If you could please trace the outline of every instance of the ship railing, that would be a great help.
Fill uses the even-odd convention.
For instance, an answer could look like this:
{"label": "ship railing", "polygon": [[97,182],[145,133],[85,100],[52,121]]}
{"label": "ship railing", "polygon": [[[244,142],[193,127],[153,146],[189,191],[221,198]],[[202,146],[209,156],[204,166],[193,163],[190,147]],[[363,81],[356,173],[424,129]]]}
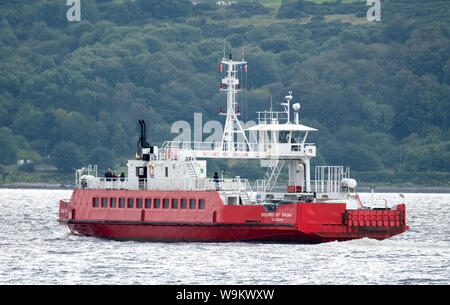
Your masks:
{"label": "ship railing", "polygon": [[341,191],[341,180],[315,180],[311,181],[311,184],[312,192],[321,193],[336,193]]}
{"label": "ship railing", "polygon": [[[252,192],[252,188],[248,179],[234,178],[216,179],[212,178],[176,178],[140,179],[131,181],[127,178],[112,178],[90,177],[90,179],[77,181],[76,187],[79,189],[111,189],[116,190],[125,189],[136,190],[140,189],[145,190],[181,190],[222,191],[245,192]],[[310,187],[310,192],[323,193],[336,193],[342,191],[341,180],[311,180]],[[307,192],[305,183],[293,183],[289,182],[285,192]],[[257,180],[254,187],[257,192],[264,192],[267,188],[268,180]]]}
{"label": "ship railing", "polygon": [[261,180],[256,180],[255,187],[256,191],[259,192],[265,192],[267,188],[268,184],[269,186],[269,182],[268,180],[264,180],[260,179]]}
{"label": "ship railing", "polygon": [[265,124],[280,123],[284,123],[288,122],[287,112],[271,111],[258,111],[257,114],[258,120],[258,124]]}
{"label": "ship railing", "polygon": [[[307,192],[306,188],[305,183],[301,183],[289,181],[287,185],[287,186],[276,185],[273,190],[277,190],[276,192],[282,191],[280,192],[296,193]],[[267,192],[269,184],[270,184],[268,180],[264,179],[265,180],[256,180],[255,184],[255,188],[257,192]]]}
{"label": "ship railing", "polygon": [[243,192],[251,192],[252,189],[248,180],[247,179],[233,178],[227,179],[202,178],[193,180],[192,190],[209,190],[222,191]]}
{"label": "ship railing", "polygon": [[94,177],[92,176],[87,179],[82,179],[78,181],[77,182],[76,187],[79,189],[127,189],[128,187],[128,179],[126,178],[106,178]]}
{"label": "ship railing", "polygon": [[[315,143],[269,143],[265,146],[258,143],[235,142],[230,144],[229,143],[213,142],[179,141],[166,141],[164,143],[159,151],[159,160],[182,160],[188,157],[197,156],[198,158],[198,152],[204,152],[208,155],[200,155],[202,156],[217,157],[226,156],[220,153],[230,152],[233,153],[251,153],[245,156],[240,155],[235,157],[240,158],[246,157],[249,158],[272,158],[284,156],[286,157],[305,156],[315,156],[316,152]],[[228,154],[227,157],[232,157],[233,155]]]}
{"label": "ship railing", "polygon": [[[342,191],[341,186],[341,180],[310,180],[310,193],[337,193]],[[301,193],[308,192],[308,190],[305,182],[301,182],[289,181],[287,187],[286,191],[289,193]]]}
{"label": "ship railing", "polygon": [[122,180],[119,177],[118,179],[110,178],[94,177],[88,181],[85,185],[80,184],[76,187],[84,189],[97,189],[118,190],[122,189],[133,190],[176,190],[189,189],[189,183],[184,179],[128,179],[126,178]]}
{"label": "ship railing", "polygon": [[[342,191],[341,180],[310,180],[310,189],[309,193],[337,193]],[[308,192],[305,182],[300,182],[289,181],[284,191],[288,193],[303,193]],[[256,180],[255,187],[256,192],[266,192],[269,181],[267,180]],[[280,186],[277,186],[277,189],[280,190]]]}
{"label": "ship railing", "polygon": [[[223,147],[221,142],[212,142],[190,141],[165,141],[161,148],[163,151],[162,153],[168,154],[178,152],[177,149],[185,150],[200,151],[224,151],[243,152],[254,151],[258,149],[258,143],[234,142],[232,147]],[[223,144],[226,145],[226,143]]]}
{"label": "ship railing", "polygon": [[334,193],[342,191],[341,185],[341,181],[344,179],[350,178],[350,170],[348,167],[344,170],[344,166],[315,166],[315,180],[313,180],[314,185],[314,189],[316,193]]}
{"label": "ship railing", "polygon": [[139,179],[130,180],[127,178],[122,179],[115,178],[90,177],[90,179],[86,181],[79,181],[76,186],[79,189],[107,189],[118,190],[122,189],[135,190],[179,190],[218,191],[249,192],[253,191],[247,179],[233,178],[218,179],[210,178],[199,178],[193,179],[188,177],[184,178],[161,178]]}

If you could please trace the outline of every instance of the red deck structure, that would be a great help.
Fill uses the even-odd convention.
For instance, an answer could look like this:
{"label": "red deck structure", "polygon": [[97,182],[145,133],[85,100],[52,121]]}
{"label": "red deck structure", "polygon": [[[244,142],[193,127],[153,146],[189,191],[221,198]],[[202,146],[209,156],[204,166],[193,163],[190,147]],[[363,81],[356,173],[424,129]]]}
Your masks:
{"label": "red deck structure", "polygon": [[346,203],[287,203],[278,205],[234,206],[223,205],[218,193],[214,191],[150,191],[98,190],[75,190],[70,201],[60,201],[59,223],[68,225],[72,233],[122,240],[163,241],[204,241],[213,242],[248,241],[272,241],[313,243],[331,241],[341,241],[365,237],[381,240],[406,231],[408,227],[405,220],[405,204],[399,204],[395,210],[380,209],[376,210],[346,210]]}

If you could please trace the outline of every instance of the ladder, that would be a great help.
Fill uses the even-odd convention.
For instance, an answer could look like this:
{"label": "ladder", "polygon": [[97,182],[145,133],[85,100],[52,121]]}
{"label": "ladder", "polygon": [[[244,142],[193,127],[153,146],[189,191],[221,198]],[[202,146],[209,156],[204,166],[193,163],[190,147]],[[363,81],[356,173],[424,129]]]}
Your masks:
{"label": "ladder", "polygon": [[252,204],[250,197],[247,191],[243,191],[245,192],[241,192],[240,195],[241,198],[244,204],[245,201],[247,204]]}
{"label": "ladder", "polygon": [[285,160],[281,160],[279,159],[274,167],[268,169],[266,172],[264,180],[268,181],[265,185],[265,187],[264,191],[267,192],[272,191],[272,190],[275,185],[283,167],[285,162]]}
{"label": "ladder", "polygon": [[195,159],[191,157],[186,157],[185,163],[186,165],[187,172],[188,172],[190,177],[195,178],[195,179],[198,178],[197,171],[195,169],[193,161],[195,161]]}

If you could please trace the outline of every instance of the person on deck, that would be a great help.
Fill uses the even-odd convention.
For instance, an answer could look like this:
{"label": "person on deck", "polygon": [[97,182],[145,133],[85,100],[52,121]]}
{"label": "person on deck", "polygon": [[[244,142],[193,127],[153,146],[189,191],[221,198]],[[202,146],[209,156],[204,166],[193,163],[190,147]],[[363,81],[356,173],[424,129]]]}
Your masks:
{"label": "person on deck", "polygon": [[107,172],[105,174],[106,181],[111,181],[112,175],[110,168],[108,168]]}
{"label": "person on deck", "polygon": [[213,181],[214,181],[216,186],[216,190],[219,190],[219,177],[217,172],[215,172],[213,177]]}

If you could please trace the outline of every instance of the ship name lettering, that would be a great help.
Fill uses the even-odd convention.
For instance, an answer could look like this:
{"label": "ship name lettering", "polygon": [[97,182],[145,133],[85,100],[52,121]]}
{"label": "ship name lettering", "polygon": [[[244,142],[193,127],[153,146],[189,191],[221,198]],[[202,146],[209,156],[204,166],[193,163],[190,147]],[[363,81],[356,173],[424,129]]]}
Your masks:
{"label": "ship name lettering", "polygon": [[272,218],[271,220],[275,222],[283,222],[284,220],[284,218],[279,217],[277,218]]}
{"label": "ship name lettering", "polygon": [[275,213],[271,213],[270,212],[268,213],[263,213],[265,212],[261,213],[261,217],[272,217],[276,214]]}

